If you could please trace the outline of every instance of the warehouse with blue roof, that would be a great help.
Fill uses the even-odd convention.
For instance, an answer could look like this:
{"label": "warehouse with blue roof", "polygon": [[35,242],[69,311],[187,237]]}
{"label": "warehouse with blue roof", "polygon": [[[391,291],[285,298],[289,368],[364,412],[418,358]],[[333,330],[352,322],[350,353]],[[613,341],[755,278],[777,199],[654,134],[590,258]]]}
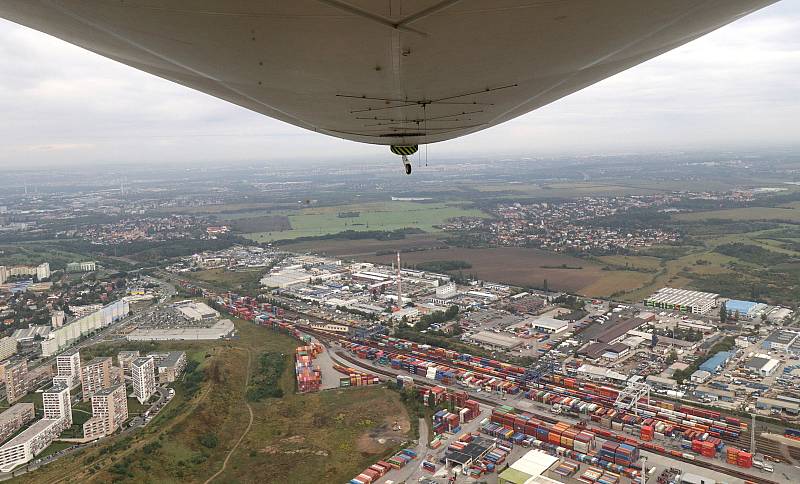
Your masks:
{"label": "warehouse with blue roof", "polygon": [[725,307],[728,315],[732,316],[738,312],[740,318],[747,319],[753,319],[765,311],[769,307],[765,304],[751,301],[749,301],[731,299],[725,302]]}
{"label": "warehouse with blue roof", "polygon": [[733,356],[733,352],[726,352],[722,351],[724,352],[719,352],[700,365],[700,370],[706,371],[713,374],[719,372],[728,362]]}

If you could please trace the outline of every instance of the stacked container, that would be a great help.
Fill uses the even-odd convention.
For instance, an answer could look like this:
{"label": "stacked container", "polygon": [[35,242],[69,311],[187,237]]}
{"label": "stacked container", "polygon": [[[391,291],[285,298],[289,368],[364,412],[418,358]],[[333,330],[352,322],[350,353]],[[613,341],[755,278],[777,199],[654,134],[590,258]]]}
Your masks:
{"label": "stacked container", "polygon": [[438,433],[442,433],[442,431],[457,433],[460,429],[461,420],[458,414],[451,413],[446,410],[440,410],[433,415],[433,429]]}
{"label": "stacked container", "polygon": [[705,457],[714,458],[716,454],[717,449],[713,442],[698,440],[693,440],[691,443],[691,449],[695,452],[700,454]]}
{"label": "stacked container", "polygon": [[310,346],[303,346],[296,348],[295,363],[296,376],[298,392],[302,393],[319,391],[321,386],[321,373],[319,367],[312,365],[314,357],[318,355],[321,348],[318,344]]}
{"label": "stacked container", "polygon": [[726,452],[727,462],[734,465],[745,468],[751,468],[753,460],[752,458],[752,454],[733,447],[728,447]]}
{"label": "stacked container", "polygon": [[641,427],[640,436],[641,440],[646,441],[652,441],[654,436],[654,427],[651,425],[642,425]]}

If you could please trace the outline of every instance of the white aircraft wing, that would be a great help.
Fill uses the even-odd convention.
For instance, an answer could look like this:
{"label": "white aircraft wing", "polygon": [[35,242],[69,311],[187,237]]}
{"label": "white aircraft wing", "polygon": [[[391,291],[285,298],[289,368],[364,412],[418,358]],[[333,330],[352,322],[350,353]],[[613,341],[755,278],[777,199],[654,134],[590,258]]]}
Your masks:
{"label": "white aircraft wing", "polygon": [[450,139],[496,125],[533,110],[697,38],[778,0],[256,0],[0,0],[0,16],[52,35],[109,58],[266,115],[317,132],[361,142],[384,144],[422,144]]}

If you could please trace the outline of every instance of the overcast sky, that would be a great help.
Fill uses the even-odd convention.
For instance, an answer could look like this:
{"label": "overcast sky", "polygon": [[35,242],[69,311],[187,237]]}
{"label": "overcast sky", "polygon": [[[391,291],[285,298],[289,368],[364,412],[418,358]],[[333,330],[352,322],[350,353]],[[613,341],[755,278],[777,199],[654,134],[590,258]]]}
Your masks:
{"label": "overcast sky", "polygon": [[[429,155],[445,157],[488,153],[536,155],[798,147],[800,138],[800,1],[785,0],[678,49],[505,124],[469,136],[431,146]],[[325,158],[333,152],[359,159],[393,158],[386,147],[365,145],[314,134],[119,64],[51,37],[0,19],[0,167],[19,167],[34,164],[63,165],[96,162],[176,162],[274,161],[289,158]]]}

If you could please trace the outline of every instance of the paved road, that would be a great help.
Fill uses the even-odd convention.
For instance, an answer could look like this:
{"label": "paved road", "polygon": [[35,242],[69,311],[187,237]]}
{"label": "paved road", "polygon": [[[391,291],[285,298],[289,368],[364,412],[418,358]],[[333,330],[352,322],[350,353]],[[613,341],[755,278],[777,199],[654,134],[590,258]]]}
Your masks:
{"label": "paved road", "polygon": [[429,430],[427,423],[424,418],[419,418],[419,432],[420,436],[417,444],[414,449],[418,457],[406,466],[398,470],[391,471],[376,482],[380,484],[384,484],[388,481],[399,482],[417,482],[415,477],[427,472],[421,470],[421,463],[428,451],[427,445],[430,439]]}

